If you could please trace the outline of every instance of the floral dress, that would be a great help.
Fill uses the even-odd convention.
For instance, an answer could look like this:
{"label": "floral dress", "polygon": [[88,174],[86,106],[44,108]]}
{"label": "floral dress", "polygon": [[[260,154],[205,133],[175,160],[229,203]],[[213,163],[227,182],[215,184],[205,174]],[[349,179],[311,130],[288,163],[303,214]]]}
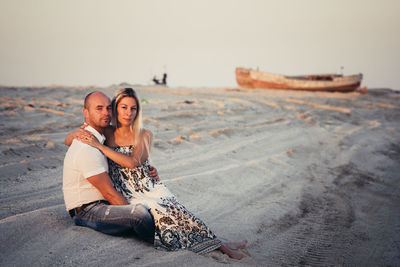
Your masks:
{"label": "floral dress", "polygon": [[[163,248],[171,251],[179,249],[187,249],[199,254],[203,254],[215,250],[221,246],[221,242],[213,233],[202,221],[187,210],[165,186],[162,182],[152,180],[149,175],[149,162],[147,160],[139,166],[133,169],[126,168],[108,159],[109,163],[109,173],[114,185],[115,189],[133,204],[139,203],[148,207],[154,219],[155,225],[155,231],[154,246],[157,248]],[[134,147],[132,146],[121,146],[113,148],[115,151],[129,155]]]}

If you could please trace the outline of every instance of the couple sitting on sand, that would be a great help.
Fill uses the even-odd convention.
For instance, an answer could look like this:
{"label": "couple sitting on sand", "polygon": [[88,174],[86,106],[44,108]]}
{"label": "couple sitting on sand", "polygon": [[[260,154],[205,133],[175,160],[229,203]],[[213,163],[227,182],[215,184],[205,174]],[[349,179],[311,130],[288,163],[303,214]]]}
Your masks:
{"label": "couple sitting on sand", "polygon": [[[130,88],[126,88],[119,91],[111,102],[107,96],[100,92],[93,92],[87,95],[84,101],[84,113],[86,124],[79,129],[72,132],[65,138],[65,144],[70,146],[64,159],[63,180],[63,191],[66,208],[76,225],[89,227],[95,230],[108,234],[120,235],[129,232],[133,232],[139,237],[154,244],[155,247],[168,250],[187,249],[197,253],[202,254],[218,249],[232,258],[240,259],[246,256],[237,249],[245,247],[246,241],[235,243],[222,243],[202,221],[187,210],[159,180],[157,170],[150,165],[148,160],[152,138],[151,131],[141,128],[141,111],[140,102],[134,90]],[[112,116],[112,125],[109,124]]]}

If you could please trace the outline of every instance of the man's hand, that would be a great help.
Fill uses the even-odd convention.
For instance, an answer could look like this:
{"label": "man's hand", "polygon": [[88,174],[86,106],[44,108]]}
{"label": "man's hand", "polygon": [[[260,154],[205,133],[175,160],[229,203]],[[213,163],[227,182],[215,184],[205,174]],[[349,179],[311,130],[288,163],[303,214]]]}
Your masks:
{"label": "man's hand", "polygon": [[149,176],[155,181],[159,181],[158,173],[156,169],[152,166],[150,164],[149,169]]}

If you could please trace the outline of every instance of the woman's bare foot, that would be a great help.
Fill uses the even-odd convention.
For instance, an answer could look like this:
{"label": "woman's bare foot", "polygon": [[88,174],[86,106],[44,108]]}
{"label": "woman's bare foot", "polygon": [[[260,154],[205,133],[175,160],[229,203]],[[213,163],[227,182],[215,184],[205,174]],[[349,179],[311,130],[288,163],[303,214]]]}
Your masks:
{"label": "woman's bare foot", "polygon": [[238,260],[240,260],[246,256],[246,255],[238,251],[236,251],[230,248],[224,244],[222,244],[220,248],[219,248],[222,252],[226,254],[231,258]]}
{"label": "woman's bare foot", "polygon": [[238,242],[224,243],[224,245],[230,249],[235,250],[245,248],[247,244],[247,240],[242,240],[244,241]]}

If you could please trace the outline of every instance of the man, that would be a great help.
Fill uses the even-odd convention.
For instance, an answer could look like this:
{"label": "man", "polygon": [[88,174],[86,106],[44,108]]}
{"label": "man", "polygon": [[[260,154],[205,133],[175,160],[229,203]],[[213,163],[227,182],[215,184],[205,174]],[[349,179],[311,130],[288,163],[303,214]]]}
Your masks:
{"label": "man", "polygon": [[[113,234],[118,235],[130,231],[135,232],[137,236],[152,243],[154,236],[154,220],[148,209],[143,205],[139,204],[135,205],[130,205],[125,198],[114,189],[112,182],[108,174],[108,166],[106,158],[100,151],[95,148],[76,140],[74,140],[68,150],[64,159],[63,180],[63,189],[65,205],[76,225],[89,227],[95,230],[108,234]],[[109,125],[111,114],[111,103],[108,97],[100,92],[94,92],[86,95],[83,112],[88,125],[85,129],[89,131],[103,144],[105,138],[103,134],[104,128]]]}

